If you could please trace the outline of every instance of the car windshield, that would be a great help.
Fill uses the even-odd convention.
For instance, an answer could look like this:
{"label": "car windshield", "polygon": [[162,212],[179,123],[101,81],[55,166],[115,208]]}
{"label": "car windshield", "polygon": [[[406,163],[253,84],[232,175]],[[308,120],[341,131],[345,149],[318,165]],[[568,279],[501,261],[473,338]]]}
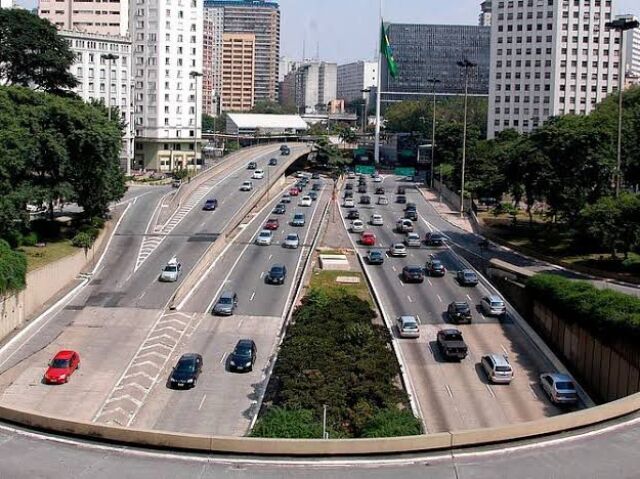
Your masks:
{"label": "car windshield", "polygon": [[476,277],[475,273],[471,272],[465,272],[464,275],[466,278],[474,278]]}
{"label": "car windshield", "polygon": [[70,360],[66,359],[54,359],[51,364],[52,369],[53,368],[65,368],[69,367],[70,363]]}
{"label": "car windshield", "polygon": [[420,273],[422,272],[421,268],[414,267],[410,267],[406,270],[410,273],[415,274]]}
{"label": "car windshield", "polygon": [[247,358],[251,356],[251,350],[249,347],[243,346],[238,346],[234,351],[234,355],[240,357],[245,357]]}
{"label": "car windshield", "polygon": [[378,258],[382,256],[383,255],[379,252],[371,252],[370,255],[370,257],[373,257]]}
{"label": "car windshield", "polygon": [[269,237],[272,235],[268,232],[261,232],[260,235],[262,237]]}
{"label": "car windshield", "polygon": [[228,297],[224,297],[219,299],[218,304],[224,305],[228,305],[233,303],[232,298]]}
{"label": "car windshield", "polygon": [[456,304],[455,307],[456,310],[460,312],[465,312],[469,310],[470,309],[468,305],[464,304]]}
{"label": "car windshield", "polygon": [[403,325],[403,329],[412,330],[417,330],[418,328],[418,327],[417,323],[413,322],[404,322]]}
{"label": "car windshield", "polygon": [[299,220],[305,219],[304,218],[304,216],[302,215],[296,215],[295,214],[294,219]]}
{"label": "car windshield", "polygon": [[501,301],[492,301],[491,304],[492,307],[504,307],[504,303]]}
{"label": "car windshield", "polygon": [[207,200],[207,202],[206,203],[210,205],[214,204],[215,202],[215,200]]}
{"label": "car windshield", "polygon": [[556,388],[559,390],[575,390],[575,387],[572,381],[561,381],[556,383]]}
{"label": "car windshield", "polygon": [[437,260],[433,260],[431,264],[433,268],[438,268],[442,266],[442,265],[441,261]]}
{"label": "car windshield", "polygon": [[274,275],[282,275],[283,273],[283,268],[281,267],[273,267],[271,270],[271,274]]}
{"label": "car windshield", "polygon": [[462,341],[463,339],[461,334],[459,333],[449,333],[445,335],[445,339],[451,341]]}
{"label": "car windshield", "polygon": [[190,361],[180,361],[176,367],[176,371],[183,373],[190,373],[195,372],[195,364],[193,361],[189,360]]}
{"label": "car windshield", "polygon": [[178,269],[177,266],[173,265],[167,265],[165,268],[165,272],[177,272]]}
{"label": "car windshield", "polygon": [[293,235],[289,235],[287,238],[287,241],[296,241],[298,240],[297,236]]}

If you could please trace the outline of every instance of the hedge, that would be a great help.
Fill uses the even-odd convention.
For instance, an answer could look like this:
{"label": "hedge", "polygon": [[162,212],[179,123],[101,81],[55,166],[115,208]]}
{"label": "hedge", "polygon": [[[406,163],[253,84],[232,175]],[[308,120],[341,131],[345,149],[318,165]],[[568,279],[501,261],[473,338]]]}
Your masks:
{"label": "hedge", "polygon": [[529,279],[526,286],[535,300],[547,306],[568,322],[578,324],[601,339],[626,337],[640,338],[640,299],[626,294],[611,290],[601,290],[584,281],[574,281],[560,276],[547,274],[539,274]]}
{"label": "hedge", "polygon": [[12,250],[8,243],[4,240],[0,240],[0,295],[4,295],[10,293],[23,289],[26,284],[27,261],[25,255],[21,252]]}

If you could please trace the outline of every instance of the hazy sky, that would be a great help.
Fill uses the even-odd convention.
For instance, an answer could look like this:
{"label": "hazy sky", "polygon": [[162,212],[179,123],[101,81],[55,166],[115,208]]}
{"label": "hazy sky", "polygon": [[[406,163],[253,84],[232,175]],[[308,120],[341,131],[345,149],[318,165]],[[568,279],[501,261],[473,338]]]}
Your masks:
{"label": "hazy sky", "polygon": [[[304,40],[306,40],[306,57],[315,57],[319,46],[320,59],[343,63],[355,60],[373,58],[377,47],[379,0],[279,0],[282,14],[282,54],[298,59],[302,57]],[[399,22],[454,24],[477,24],[481,0],[384,0],[384,21]],[[640,16],[640,0],[613,0],[618,13],[630,13]],[[37,5],[37,0],[17,0],[19,4],[32,8]]]}

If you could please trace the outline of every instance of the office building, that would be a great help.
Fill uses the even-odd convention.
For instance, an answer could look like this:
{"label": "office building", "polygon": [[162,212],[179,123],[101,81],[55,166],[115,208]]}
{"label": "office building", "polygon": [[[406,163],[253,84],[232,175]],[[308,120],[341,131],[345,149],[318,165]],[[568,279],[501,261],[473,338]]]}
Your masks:
{"label": "office building", "polygon": [[280,12],[278,3],[270,0],[205,0],[204,4],[206,9],[213,8],[223,8],[223,23],[224,33],[235,34],[242,33],[255,35],[255,62],[254,91],[255,101],[278,101],[278,91],[280,48]]}
{"label": "office building", "polygon": [[283,90],[282,94],[283,106],[295,106],[300,114],[325,113],[331,101],[337,99],[337,64],[322,62],[307,62],[288,74],[282,84]]}
{"label": "office building", "polygon": [[625,71],[628,77],[636,78],[640,78],[640,28],[636,28],[625,32],[624,46],[625,50]]}
{"label": "office building", "polygon": [[612,18],[612,1],[569,0],[518,0],[499,1],[493,0],[491,47],[492,77],[489,100],[488,135],[491,139],[499,131],[512,128],[522,132],[531,131],[552,116],[567,114],[587,114],[617,87],[620,56],[619,34],[604,27]]}
{"label": "office building", "polygon": [[[125,126],[120,158],[123,170],[129,173],[133,156],[134,131],[133,126],[132,83],[131,72],[132,63],[131,42],[128,37],[95,34],[72,31],[60,30],[59,34],[67,41],[71,49],[76,55],[76,59],[70,70],[80,83],[74,90],[84,101],[98,100],[108,107],[118,107],[120,114],[120,119]],[[110,60],[104,57],[110,55],[117,57]]]}
{"label": "office building", "polygon": [[172,171],[177,169],[197,167],[200,163],[200,155],[196,150],[200,136],[200,121],[202,109],[201,78],[195,74],[202,75],[203,54],[202,50],[203,30],[203,13],[202,0],[171,0],[171,6],[157,0],[136,0],[136,5],[132,12],[133,63],[135,86],[135,162],[138,167],[163,171]]}
{"label": "office building", "polygon": [[337,97],[348,103],[358,100],[365,100],[367,94],[362,91],[377,85],[377,62],[360,61],[337,66]]}
{"label": "office building", "polygon": [[256,38],[254,34],[242,33],[223,33],[222,90],[222,109],[226,111],[248,111],[252,109],[255,103],[255,72]]}
{"label": "office building", "polygon": [[484,0],[481,4],[481,12],[479,16],[479,26],[486,27],[490,27],[491,25],[492,4],[492,0]]}
{"label": "office building", "polygon": [[289,73],[297,68],[297,66],[302,62],[300,62],[288,57],[281,57],[279,64],[279,82],[282,82]]}
{"label": "office building", "polygon": [[203,23],[203,71],[202,84],[203,112],[211,116],[217,116],[220,112],[220,104],[222,89],[222,64],[223,34],[223,21],[224,13],[222,8],[209,8],[204,10]]}
{"label": "office building", "polygon": [[487,95],[489,90],[490,41],[490,28],[470,25],[441,25],[389,24],[388,28],[390,41],[398,67],[398,76],[394,79],[389,75],[386,62],[382,62],[381,82],[382,98],[384,102],[412,99],[416,99],[423,95],[430,95],[433,87],[427,80],[434,77],[441,81],[436,88],[439,94],[463,94],[465,82],[463,73],[456,62],[467,59],[478,65],[470,72],[469,93],[479,95]]}
{"label": "office building", "polygon": [[[107,35],[129,36],[129,0],[112,0],[108,1],[92,0],[39,0],[38,9],[39,16],[48,20],[60,30],[77,31]],[[143,4],[135,4],[136,9],[142,8]]]}
{"label": "office building", "polygon": [[0,8],[13,8],[14,6],[14,1],[12,0],[0,0]]}

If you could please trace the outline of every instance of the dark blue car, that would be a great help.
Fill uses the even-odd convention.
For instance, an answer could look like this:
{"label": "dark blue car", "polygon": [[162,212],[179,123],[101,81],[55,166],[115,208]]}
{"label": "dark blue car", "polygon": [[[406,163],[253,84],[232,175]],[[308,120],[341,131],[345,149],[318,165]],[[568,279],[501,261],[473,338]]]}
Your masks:
{"label": "dark blue car", "polygon": [[217,199],[207,199],[203,207],[204,212],[205,211],[214,211],[217,209],[218,203]]}

